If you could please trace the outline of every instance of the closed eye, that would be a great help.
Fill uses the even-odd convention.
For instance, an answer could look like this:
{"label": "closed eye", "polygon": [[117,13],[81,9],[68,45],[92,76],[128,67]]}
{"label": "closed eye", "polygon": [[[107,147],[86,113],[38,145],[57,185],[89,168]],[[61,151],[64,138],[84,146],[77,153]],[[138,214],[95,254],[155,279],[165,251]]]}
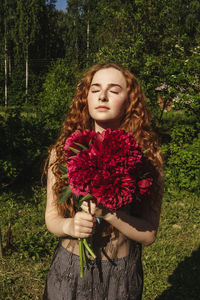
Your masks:
{"label": "closed eye", "polygon": [[95,93],[96,93],[100,91],[101,90],[93,90],[90,92]]}
{"label": "closed eye", "polygon": [[119,92],[115,91],[111,91],[113,90],[109,91],[114,94],[119,94]]}

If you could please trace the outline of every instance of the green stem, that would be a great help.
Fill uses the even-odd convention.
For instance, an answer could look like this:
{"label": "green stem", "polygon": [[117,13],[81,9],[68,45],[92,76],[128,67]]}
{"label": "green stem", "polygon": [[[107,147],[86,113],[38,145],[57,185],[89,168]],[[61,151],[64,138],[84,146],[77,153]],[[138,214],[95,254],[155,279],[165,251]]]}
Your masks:
{"label": "green stem", "polygon": [[93,258],[96,258],[96,256],[92,250],[89,246],[87,242],[86,238],[83,239],[83,244],[89,253],[90,253]]}
{"label": "green stem", "polygon": [[80,262],[80,276],[82,279],[84,274],[83,263],[83,239],[78,238],[80,239],[78,239],[79,243],[79,248]]}
{"label": "green stem", "polygon": [[85,251],[85,247],[83,243],[83,253],[82,251],[83,255],[83,259],[84,263],[86,266],[89,271],[89,267],[87,257]]}

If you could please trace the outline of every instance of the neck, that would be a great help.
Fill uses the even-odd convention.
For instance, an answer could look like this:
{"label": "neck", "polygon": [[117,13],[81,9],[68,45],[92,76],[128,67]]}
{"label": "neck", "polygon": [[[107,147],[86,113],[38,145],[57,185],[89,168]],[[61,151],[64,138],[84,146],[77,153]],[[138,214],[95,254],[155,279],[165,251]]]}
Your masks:
{"label": "neck", "polygon": [[113,121],[112,123],[105,123],[97,122],[96,120],[95,125],[95,130],[96,132],[100,132],[100,133],[105,130],[109,128],[112,130],[113,130],[120,127],[119,121],[118,123],[117,121],[114,125]]}

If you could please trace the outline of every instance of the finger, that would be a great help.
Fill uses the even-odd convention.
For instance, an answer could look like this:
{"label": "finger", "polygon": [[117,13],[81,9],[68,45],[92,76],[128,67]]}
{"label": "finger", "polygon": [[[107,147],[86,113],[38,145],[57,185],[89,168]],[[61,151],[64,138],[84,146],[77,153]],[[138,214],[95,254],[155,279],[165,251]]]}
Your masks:
{"label": "finger", "polygon": [[89,206],[87,201],[83,201],[81,206],[89,207],[87,206]]}
{"label": "finger", "polygon": [[88,238],[92,236],[92,233],[80,233],[76,236],[79,238]]}
{"label": "finger", "polygon": [[87,220],[86,220],[79,219],[75,220],[75,226],[77,226],[81,228],[87,228],[92,229],[94,227],[94,223],[92,222],[87,221]]}
{"label": "finger", "polygon": [[[79,220],[75,220],[74,224],[74,228],[75,236],[80,237],[84,237],[80,235],[84,235],[82,234],[90,236],[94,233],[93,232],[94,228],[93,223],[91,224],[85,221],[83,221],[79,223]],[[83,236],[86,237],[88,236]]]}
{"label": "finger", "polygon": [[78,224],[75,224],[75,230],[80,233],[84,233],[91,234],[93,231],[93,227],[89,227]]}
{"label": "finger", "polygon": [[83,202],[83,205],[82,203],[81,207],[85,212],[89,212],[88,204]]}
{"label": "finger", "polygon": [[85,213],[84,211],[81,216],[81,219],[86,220],[93,223],[95,220],[94,216],[93,216],[88,212]]}
{"label": "finger", "polygon": [[94,218],[91,214],[83,212],[77,212],[75,216],[75,220],[88,221],[88,222],[93,224],[94,220]]}
{"label": "finger", "polygon": [[96,203],[94,201],[90,201],[89,205],[90,209],[91,216],[92,215],[94,215],[96,210]]}
{"label": "finger", "polygon": [[77,227],[74,228],[74,232],[76,237],[81,237],[81,235],[85,235],[92,236],[93,234],[93,230],[88,228],[82,228],[81,226],[81,228],[77,226]]}

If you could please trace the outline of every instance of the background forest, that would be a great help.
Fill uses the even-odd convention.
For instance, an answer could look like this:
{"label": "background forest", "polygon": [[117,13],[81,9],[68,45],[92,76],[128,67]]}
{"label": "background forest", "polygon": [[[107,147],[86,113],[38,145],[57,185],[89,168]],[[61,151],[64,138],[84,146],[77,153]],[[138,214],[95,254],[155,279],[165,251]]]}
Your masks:
{"label": "background forest", "polygon": [[44,224],[45,190],[41,185],[40,180],[48,148],[56,140],[64,117],[67,113],[73,96],[75,87],[84,72],[95,63],[109,61],[122,64],[135,74],[142,86],[152,113],[152,126],[159,136],[165,161],[165,193],[160,228],[157,241],[150,247],[144,249],[143,253],[145,284],[143,300],[198,299],[200,291],[200,203],[199,199],[200,185],[200,62],[200,0],[113,0],[66,0],[66,11],[59,11],[55,9],[56,0],[1,0],[0,9],[0,152],[0,225],[2,236],[3,253],[0,252],[0,299],[41,299],[45,278],[57,240],[48,233]]}

